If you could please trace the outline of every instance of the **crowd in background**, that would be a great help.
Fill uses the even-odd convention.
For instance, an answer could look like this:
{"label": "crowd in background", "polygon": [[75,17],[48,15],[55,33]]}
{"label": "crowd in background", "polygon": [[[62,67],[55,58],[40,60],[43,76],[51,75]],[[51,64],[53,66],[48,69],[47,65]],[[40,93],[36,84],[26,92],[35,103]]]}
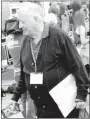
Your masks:
{"label": "crowd in background", "polygon": [[89,34],[90,36],[89,27],[89,3],[87,3],[83,2],[85,3],[74,1],[72,2],[70,2],[67,6],[65,3],[51,2],[50,5],[48,12],[48,14],[45,19],[45,21],[49,23],[50,25],[58,27],[64,30],[71,38],[71,39],[74,43],[78,51],[82,58],[84,65],[90,64],[89,63]]}
{"label": "crowd in background", "polygon": [[54,2],[50,3],[50,6],[48,12],[49,13],[47,18],[47,15],[46,17],[46,21],[53,25],[59,24],[57,25],[64,30],[64,31],[68,33],[73,30],[73,26],[74,28],[75,29],[80,26],[83,25],[81,26],[85,26],[85,29],[87,33],[89,30],[89,10],[88,5],[87,3],[83,5],[79,2],[75,1],[73,2],[72,2],[68,5],[64,4],[66,3],[62,3]]}

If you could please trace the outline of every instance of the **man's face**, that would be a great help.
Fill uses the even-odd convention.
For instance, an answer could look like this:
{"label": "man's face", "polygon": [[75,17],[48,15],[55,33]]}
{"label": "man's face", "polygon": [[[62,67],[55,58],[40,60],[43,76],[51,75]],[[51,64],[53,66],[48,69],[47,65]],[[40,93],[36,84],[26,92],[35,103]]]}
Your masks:
{"label": "man's face", "polygon": [[24,13],[23,14],[19,16],[20,23],[19,27],[23,29],[23,34],[25,35],[29,35],[34,38],[38,36],[36,35],[39,35],[41,28],[42,25],[41,25],[43,22],[43,20],[41,19],[42,18],[37,15],[32,14],[30,15],[31,14],[28,15]]}

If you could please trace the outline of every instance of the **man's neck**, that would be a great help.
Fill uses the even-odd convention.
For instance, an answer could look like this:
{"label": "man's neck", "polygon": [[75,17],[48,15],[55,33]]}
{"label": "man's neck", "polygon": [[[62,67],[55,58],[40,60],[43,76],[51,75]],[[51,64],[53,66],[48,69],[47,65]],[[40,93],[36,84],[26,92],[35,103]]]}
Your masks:
{"label": "man's neck", "polygon": [[41,27],[40,31],[38,32],[36,36],[32,41],[36,46],[38,44],[41,39],[42,41],[42,36],[44,28],[44,24],[42,24]]}

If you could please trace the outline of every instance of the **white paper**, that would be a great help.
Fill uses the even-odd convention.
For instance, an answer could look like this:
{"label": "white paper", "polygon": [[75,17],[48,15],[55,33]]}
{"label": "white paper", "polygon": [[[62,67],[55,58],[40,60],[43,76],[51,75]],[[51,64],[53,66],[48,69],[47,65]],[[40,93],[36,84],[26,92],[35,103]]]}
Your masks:
{"label": "white paper", "polygon": [[30,75],[30,84],[43,84],[43,74],[41,73],[36,73],[38,74],[32,73]]}
{"label": "white paper", "polygon": [[69,114],[75,107],[75,100],[77,92],[77,89],[75,79],[73,75],[71,74],[69,75],[62,81],[58,84],[51,90],[49,91],[51,92],[49,92],[51,96],[54,100],[58,106],[64,117],[66,118]]}

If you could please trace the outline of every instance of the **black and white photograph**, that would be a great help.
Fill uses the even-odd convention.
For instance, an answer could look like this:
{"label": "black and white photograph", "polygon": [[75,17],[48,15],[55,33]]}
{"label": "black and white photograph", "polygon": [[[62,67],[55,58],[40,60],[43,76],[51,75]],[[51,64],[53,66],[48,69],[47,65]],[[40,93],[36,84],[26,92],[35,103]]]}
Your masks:
{"label": "black and white photograph", "polygon": [[15,119],[22,118],[29,118],[27,119],[34,118],[80,118],[84,119],[86,118],[90,118],[90,105],[89,101],[90,93],[90,56],[89,52],[90,38],[90,1],[88,0],[28,0],[1,0],[1,119],[8,118]]}

